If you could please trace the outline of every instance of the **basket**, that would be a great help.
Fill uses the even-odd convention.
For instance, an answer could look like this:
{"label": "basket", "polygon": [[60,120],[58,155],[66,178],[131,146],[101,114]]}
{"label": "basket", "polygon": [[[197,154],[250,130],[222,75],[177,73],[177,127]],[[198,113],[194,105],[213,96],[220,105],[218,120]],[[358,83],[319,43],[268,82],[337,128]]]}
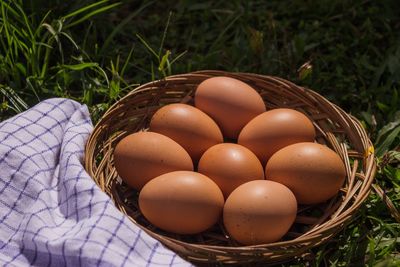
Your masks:
{"label": "basket", "polygon": [[[307,254],[310,249],[326,242],[345,227],[351,220],[369,193],[376,169],[373,147],[365,131],[356,119],[314,91],[301,87],[281,78],[247,73],[233,73],[218,71],[202,71],[172,76],[139,86],[117,102],[108,110],[96,125],[86,145],[85,162],[86,169],[103,191],[111,197],[118,209],[127,215],[136,225],[187,260],[199,265],[206,264],[236,264],[241,265],[256,261],[265,265],[293,260]],[[137,204],[138,192],[127,187],[119,178],[113,164],[113,150],[120,139],[127,135],[147,128],[154,112],[164,105],[172,103],[192,103],[192,97],[198,84],[204,80],[214,76],[227,76],[241,80],[251,86],[260,93],[268,109],[283,107],[299,110],[312,120],[317,132],[317,142],[325,144],[337,152],[345,163],[347,175],[345,182],[338,195],[326,203],[312,206],[300,206],[294,225],[281,241],[267,244],[252,246],[240,246],[228,237],[221,222],[202,234],[187,236],[183,236],[167,233],[151,225],[141,214]]]}

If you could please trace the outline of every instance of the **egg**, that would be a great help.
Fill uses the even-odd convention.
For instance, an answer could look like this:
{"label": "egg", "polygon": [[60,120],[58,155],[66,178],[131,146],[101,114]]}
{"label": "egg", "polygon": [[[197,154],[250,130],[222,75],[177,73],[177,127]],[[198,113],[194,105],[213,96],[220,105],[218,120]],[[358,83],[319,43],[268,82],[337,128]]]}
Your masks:
{"label": "egg", "polygon": [[195,172],[187,171],[175,171],[154,178],[143,187],[139,195],[139,208],[146,219],[159,228],[169,232],[180,234],[196,234],[205,231],[216,223],[221,216],[224,203],[224,199],[221,191],[213,181],[204,175]]}
{"label": "egg", "polygon": [[248,148],[255,153],[262,163],[264,165],[275,152],[284,147],[295,143],[304,142],[312,142],[315,138],[315,130],[313,125],[309,118],[300,112],[292,109],[282,108],[278,108],[263,113],[252,119],[241,131],[238,139],[238,143]]}
{"label": "egg", "polygon": [[241,244],[248,245],[254,245],[270,243],[280,240],[288,231],[292,225],[296,217],[297,209],[297,203],[294,194],[285,186],[276,182],[264,180],[251,181],[241,185],[232,192],[226,201],[223,211],[223,222],[226,229],[230,236]]}
{"label": "egg", "polygon": [[264,172],[263,167],[256,156],[248,149],[240,145],[232,143],[221,143],[213,146],[206,151],[201,158],[198,165],[198,171],[212,179],[221,189],[226,199],[235,188],[244,183],[253,180],[260,180],[264,179]]}
{"label": "egg", "polygon": [[114,153],[114,163],[116,171],[123,181],[135,189],[140,190],[149,180],[162,174],[174,171],[181,170],[193,171],[193,163],[188,153],[177,143],[169,137],[157,133],[149,132],[137,132],[124,137],[116,146]]}
{"label": "egg", "polygon": [[247,84],[234,78],[220,76],[207,79],[200,83],[196,89],[194,98],[195,106],[203,111],[216,121],[221,129],[224,136],[231,139],[236,139],[243,127],[252,119],[266,110],[263,100],[256,90],[251,87]]}
{"label": "egg", "polygon": [[265,169],[265,173],[266,179],[282,183],[292,190],[300,204],[315,204],[326,201],[337,194],[344,182],[346,174],[345,167],[339,155],[327,147],[320,144],[308,142],[304,142],[291,145],[283,148],[274,154],[267,163]]}
{"label": "egg", "polygon": [[149,130],[155,132],[160,133],[169,137],[181,145],[189,154],[192,158],[193,162],[197,163],[203,153],[210,147],[216,144],[223,142],[223,136],[217,124],[206,114],[200,110],[192,106],[178,103],[164,106],[157,111],[153,116],[150,123]]}

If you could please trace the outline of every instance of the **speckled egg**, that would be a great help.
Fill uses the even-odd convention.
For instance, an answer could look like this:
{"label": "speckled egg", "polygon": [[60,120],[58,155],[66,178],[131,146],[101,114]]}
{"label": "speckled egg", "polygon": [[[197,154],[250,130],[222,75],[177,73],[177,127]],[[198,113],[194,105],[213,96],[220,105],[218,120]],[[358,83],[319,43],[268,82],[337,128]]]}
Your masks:
{"label": "speckled egg", "polygon": [[266,179],[278,182],[287,186],[296,196],[298,203],[303,204],[315,204],[326,201],[336,195],[339,191],[344,182],[346,174],[345,167],[343,162],[337,153],[325,146],[320,144],[308,142],[304,142],[291,145],[283,148],[275,153],[270,159],[266,165],[265,170]]}
{"label": "speckled egg", "polygon": [[152,132],[138,132],[124,137],[117,145],[114,151],[114,162],[118,175],[130,186],[139,190],[149,181],[153,178],[165,173],[180,170],[184,170],[193,171],[193,164],[191,158],[184,148],[167,136]]}
{"label": "speckled egg", "polygon": [[264,165],[275,152],[284,147],[299,142],[312,142],[315,138],[315,130],[313,125],[309,118],[300,112],[292,109],[282,108],[278,108],[262,113],[250,121],[242,130],[238,139],[238,143],[248,148],[256,154],[262,163]]}
{"label": "speckled egg", "polygon": [[176,171],[170,173],[164,174],[153,179],[144,186],[139,195],[139,206],[142,213],[152,224],[163,230],[179,234],[196,234],[206,230],[215,224],[221,216],[224,203],[224,199],[221,191],[213,181],[204,175],[195,172],[185,171]]}
{"label": "speckled egg", "polygon": [[169,137],[182,146],[189,154],[195,164],[197,163],[203,153],[210,147],[223,142],[223,136],[217,124],[206,114],[200,110],[192,106],[184,104],[177,103],[167,105],[159,109],[153,116],[150,123],[149,130],[155,132],[160,133]]}
{"label": "speckled egg", "polygon": [[295,219],[297,211],[297,203],[294,194],[285,186],[276,182],[264,180],[251,181],[241,185],[232,192],[226,201],[223,212],[223,220],[225,228],[231,237],[240,243],[246,245],[254,245],[271,243],[280,240],[288,231],[292,225]]}
{"label": "speckled egg", "polygon": [[228,197],[231,192],[237,187],[242,184],[252,180],[260,180],[264,179],[264,174],[263,167],[257,157],[248,149],[240,145],[232,143],[224,143],[222,144],[218,144],[208,149],[201,158],[198,165],[198,172],[199,172],[211,178],[221,189],[225,197]]}
{"label": "speckled egg", "polygon": [[196,89],[194,98],[195,106],[206,113],[217,122],[225,138],[236,139],[238,136],[242,128],[252,119],[266,110],[263,100],[256,90],[247,84],[234,78],[220,76],[207,79],[200,83]]}

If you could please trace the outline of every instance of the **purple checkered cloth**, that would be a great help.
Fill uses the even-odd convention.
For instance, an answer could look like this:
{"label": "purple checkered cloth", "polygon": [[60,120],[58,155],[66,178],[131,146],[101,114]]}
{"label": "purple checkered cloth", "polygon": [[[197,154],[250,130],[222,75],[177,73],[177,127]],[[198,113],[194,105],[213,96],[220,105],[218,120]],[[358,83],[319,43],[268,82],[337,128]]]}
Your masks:
{"label": "purple checkered cloth", "polygon": [[128,218],[116,209],[108,196],[99,188],[85,171],[82,164],[85,142],[92,129],[91,123],[87,107],[69,99],[50,99],[40,103],[31,109],[12,118],[0,123],[0,266],[7,266],[167,266],[191,266],[187,262],[149,236],[132,223]]}

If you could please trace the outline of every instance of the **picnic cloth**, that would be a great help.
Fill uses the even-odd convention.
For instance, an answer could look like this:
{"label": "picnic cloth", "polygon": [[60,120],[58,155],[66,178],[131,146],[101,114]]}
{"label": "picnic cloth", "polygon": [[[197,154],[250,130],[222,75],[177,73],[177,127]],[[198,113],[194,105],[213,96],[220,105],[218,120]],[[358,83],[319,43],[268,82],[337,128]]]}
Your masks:
{"label": "picnic cloth", "polygon": [[58,98],[45,100],[27,111],[0,123],[0,266],[158,266],[191,266],[189,264],[136,226],[114,206],[110,198],[99,188],[85,171],[82,164],[85,142],[93,128],[87,107],[71,100]]}

